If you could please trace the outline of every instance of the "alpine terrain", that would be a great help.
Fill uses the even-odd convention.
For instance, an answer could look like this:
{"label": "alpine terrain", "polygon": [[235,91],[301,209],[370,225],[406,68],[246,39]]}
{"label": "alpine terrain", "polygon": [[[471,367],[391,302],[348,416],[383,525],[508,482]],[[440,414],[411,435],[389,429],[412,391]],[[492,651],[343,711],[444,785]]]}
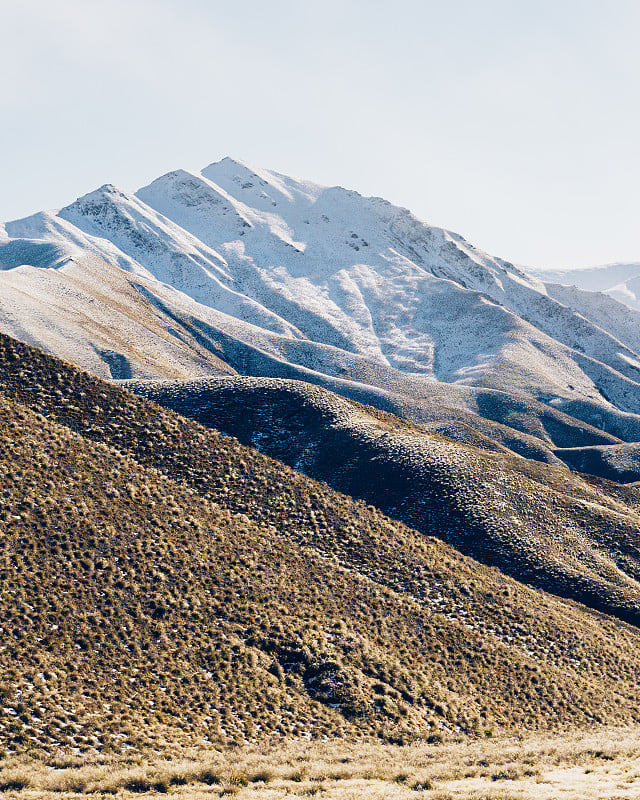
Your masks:
{"label": "alpine terrain", "polygon": [[[637,627],[524,585],[459,553],[455,549],[226,437],[2,335],[0,339],[0,415],[2,619],[0,737],[7,754],[37,749],[110,754],[150,748],[157,753],[196,744],[204,747],[291,737],[367,737],[398,742],[463,735],[485,736],[516,730],[543,731],[640,721],[640,633]],[[602,502],[602,514],[632,515],[631,501],[584,486],[569,524]],[[633,602],[634,586],[621,584],[609,568],[611,597],[623,604]],[[407,423],[381,415],[381,427],[411,433]],[[506,468],[488,463],[484,475],[499,482]],[[517,502],[508,483],[502,487],[508,502]],[[552,569],[555,554],[541,549]]]}
{"label": "alpine terrain", "polygon": [[131,195],[108,184],[56,212],[45,212],[0,226],[0,329],[106,378],[194,378],[219,374],[304,380],[474,445],[486,438],[521,455],[629,482],[640,478],[637,442],[640,438],[640,312],[608,296],[547,285],[510,263],[481,252],[458,235],[423,223],[405,209],[337,187],[327,188],[260,169],[227,158],[196,173],[172,171]]}
{"label": "alpine terrain", "polygon": [[[197,173],[172,171],[132,195],[107,184],[64,208],[0,225],[0,789],[36,797],[173,793],[179,798],[312,796],[343,779],[357,755],[342,756],[324,769],[296,766],[309,742],[330,761],[330,747],[450,747],[508,737],[636,730],[640,714],[640,308],[606,282],[570,287],[485,254],[456,234],[430,226],[384,200],[294,179],[226,158]],[[478,783],[473,794],[433,794],[437,772],[386,775],[378,755],[379,766],[358,772],[360,781],[378,781],[377,795],[355,784],[326,797],[507,797]],[[452,750],[461,765],[450,780],[515,780],[512,766]],[[241,752],[254,763],[273,745],[295,748],[278,757],[289,769],[288,785],[270,788],[274,775],[265,768],[239,772]],[[619,758],[591,745],[568,758],[585,781],[594,761]],[[548,782],[519,744],[521,773],[534,787]],[[610,276],[633,291],[634,271],[623,267]],[[437,756],[407,748],[422,769]],[[163,759],[159,774],[141,766]],[[624,756],[636,764],[639,748]]]}

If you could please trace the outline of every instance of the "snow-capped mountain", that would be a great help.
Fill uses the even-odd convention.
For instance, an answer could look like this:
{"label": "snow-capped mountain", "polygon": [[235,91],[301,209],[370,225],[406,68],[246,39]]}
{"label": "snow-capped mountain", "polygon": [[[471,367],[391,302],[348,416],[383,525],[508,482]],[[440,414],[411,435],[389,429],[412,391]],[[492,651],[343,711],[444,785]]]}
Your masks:
{"label": "snow-capped mountain", "polygon": [[[407,210],[338,187],[326,188],[225,158],[196,174],[177,169],[131,195],[108,184],[59,210],[0,225],[0,329],[108,378],[188,378],[221,372],[303,379],[370,403],[394,403],[397,411],[417,421],[439,402],[444,417],[486,433],[486,420],[503,428],[501,443],[514,432],[534,438],[549,450],[568,446],[539,421],[548,411],[573,420],[574,431],[584,431],[569,446],[602,445],[592,431],[599,429],[609,444],[640,440],[640,312],[600,295],[548,285],[510,263],[481,252],[457,234],[424,224]],[[512,411],[495,419],[496,397],[506,400]]]}
{"label": "snow-capped mountain", "polygon": [[640,311],[640,262],[636,263],[614,263],[601,266],[566,270],[528,270],[551,288],[555,288],[555,284],[591,292],[599,292],[609,295],[615,299],[635,309]]}

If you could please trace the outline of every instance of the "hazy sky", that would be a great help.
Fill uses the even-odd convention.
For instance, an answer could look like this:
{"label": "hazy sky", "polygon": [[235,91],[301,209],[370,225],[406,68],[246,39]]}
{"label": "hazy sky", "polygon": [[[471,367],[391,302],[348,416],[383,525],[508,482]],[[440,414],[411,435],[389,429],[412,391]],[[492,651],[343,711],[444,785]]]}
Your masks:
{"label": "hazy sky", "polygon": [[71,203],[77,196],[108,182],[132,191],[174,168],[198,169],[226,155],[292,175],[382,196],[411,210],[427,222],[453,229],[481,248],[520,264],[540,266],[588,265],[623,260],[640,261],[640,2],[636,0],[392,0],[268,0],[0,0],[0,221]]}

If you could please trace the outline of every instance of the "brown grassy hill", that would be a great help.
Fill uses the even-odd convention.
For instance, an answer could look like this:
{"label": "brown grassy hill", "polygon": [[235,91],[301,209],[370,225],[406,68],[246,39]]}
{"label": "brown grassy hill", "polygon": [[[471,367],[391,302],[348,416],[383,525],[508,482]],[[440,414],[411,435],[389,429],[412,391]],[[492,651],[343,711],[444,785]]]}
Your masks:
{"label": "brown grassy hill", "polygon": [[513,577],[562,596],[569,597],[637,624],[640,620],[640,517],[631,495],[640,500],[640,494],[630,486],[622,500],[617,486],[606,481],[586,483],[582,477],[563,469],[514,456],[505,450],[488,453],[451,441],[378,410],[364,406],[303,382],[235,377],[174,382],[130,382],[128,387],[193,419],[216,428],[317,479],[325,481],[338,490],[360,498],[425,533],[433,533],[466,554],[497,567]]}
{"label": "brown grassy hill", "polygon": [[614,445],[566,448],[555,450],[556,454],[568,465],[573,469],[611,480],[626,483],[638,483],[640,476],[640,443],[635,442]]}
{"label": "brown grassy hill", "polygon": [[0,338],[0,456],[2,487],[0,516],[1,618],[0,742],[11,748],[68,746],[88,750],[251,739],[266,736],[380,736],[387,739],[512,728],[552,728],[640,720],[640,633],[634,628],[524,586],[385,516],[221,435],[6,338]]}

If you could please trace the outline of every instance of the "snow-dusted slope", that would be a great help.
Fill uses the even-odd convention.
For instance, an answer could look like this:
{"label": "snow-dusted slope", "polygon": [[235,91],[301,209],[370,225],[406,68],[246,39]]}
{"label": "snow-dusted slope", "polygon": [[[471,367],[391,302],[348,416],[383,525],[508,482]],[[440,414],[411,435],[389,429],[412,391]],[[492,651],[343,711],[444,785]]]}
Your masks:
{"label": "snow-dusted slope", "polygon": [[[3,330],[10,332],[19,339],[84,367],[96,375],[107,378],[154,377],[158,374],[180,378],[217,373],[226,374],[233,371],[212,353],[201,347],[187,332],[168,325],[166,320],[144,296],[144,278],[133,281],[127,273],[95,256],[85,254],[71,258],[60,255],[59,249],[39,244],[29,251],[41,254],[40,267],[21,265],[0,273],[0,316]],[[46,255],[55,260],[56,266],[46,267]]]}
{"label": "snow-dusted slope", "polygon": [[405,209],[337,187],[326,188],[225,158],[200,172],[172,171],[132,195],[107,184],[58,212],[46,212],[0,226],[0,329],[59,354],[99,374],[117,377],[178,377],[223,371],[309,380],[353,396],[366,391],[377,397],[404,398],[414,417],[437,396],[447,396],[442,421],[467,425],[466,413],[502,424],[509,417],[508,429],[536,437],[552,448],[567,445],[545,439],[528,415],[524,427],[514,412],[494,420],[496,403],[481,398],[502,396],[511,409],[530,401],[568,413],[584,422],[585,442],[572,440],[571,446],[594,445],[588,425],[608,432],[610,441],[640,439],[640,337],[634,332],[634,320],[617,314],[611,298],[565,292],[546,285],[511,264],[481,252],[456,234],[426,225]]}
{"label": "snow-dusted slope", "polygon": [[534,275],[547,284],[559,284],[592,292],[599,292],[604,293],[635,309],[640,310],[640,262],[635,263],[615,263],[601,266],[568,270],[530,270],[530,274]]}

